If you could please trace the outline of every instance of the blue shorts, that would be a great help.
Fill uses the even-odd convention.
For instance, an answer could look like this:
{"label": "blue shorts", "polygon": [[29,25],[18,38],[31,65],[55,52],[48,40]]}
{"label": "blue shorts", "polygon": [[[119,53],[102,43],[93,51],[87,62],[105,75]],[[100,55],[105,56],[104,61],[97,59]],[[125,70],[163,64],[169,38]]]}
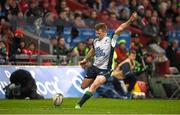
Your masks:
{"label": "blue shorts", "polygon": [[92,66],[88,68],[86,72],[86,75],[88,75],[84,78],[91,78],[95,79],[98,75],[102,75],[106,77],[106,79],[110,77],[111,73],[111,71],[109,70],[104,69],[100,69],[95,66]]}

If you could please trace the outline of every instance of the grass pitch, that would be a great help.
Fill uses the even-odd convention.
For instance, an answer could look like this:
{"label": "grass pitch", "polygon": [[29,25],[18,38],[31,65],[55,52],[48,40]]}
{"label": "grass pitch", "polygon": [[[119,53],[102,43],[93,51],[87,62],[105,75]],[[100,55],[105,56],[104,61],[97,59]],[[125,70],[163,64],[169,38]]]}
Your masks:
{"label": "grass pitch", "polygon": [[149,99],[137,100],[127,100],[117,99],[97,98],[92,98],[86,102],[82,109],[76,110],[74,107],[76,103],[79,99],[77,98],[65,98],[62,105],[58,107],[54,107],[52,101],[53,100],[0,100],[0,114],[51,114],[180,114],[180,100],[154,100]]}

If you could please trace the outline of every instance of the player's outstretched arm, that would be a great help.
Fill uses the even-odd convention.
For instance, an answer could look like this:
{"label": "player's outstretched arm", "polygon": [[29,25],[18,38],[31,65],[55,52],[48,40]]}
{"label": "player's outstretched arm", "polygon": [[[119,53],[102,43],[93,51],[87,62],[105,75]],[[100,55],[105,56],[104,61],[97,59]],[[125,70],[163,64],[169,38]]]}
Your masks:
{"label": "player's outstretched arm", "polygon": [[137,19],[137,13],[136,12],[132,13],[132,14],[128,20],[120,25],[115,31],[115,34],[119,36],[121,32],[125,30],[131,23]]}

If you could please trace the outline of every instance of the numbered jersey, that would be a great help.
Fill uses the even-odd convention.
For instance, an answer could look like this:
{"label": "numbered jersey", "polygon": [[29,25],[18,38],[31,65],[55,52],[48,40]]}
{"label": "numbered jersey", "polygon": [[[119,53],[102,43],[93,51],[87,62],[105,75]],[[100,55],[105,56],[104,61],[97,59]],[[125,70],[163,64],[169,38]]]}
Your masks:
{"label": "numbered jersey", "polygon": [[99,68],[100,69],[106,69],[110,70],[111,68],[113,56],[114,48],[116,44],[116,41],[117,35],[113,34],[110,36],[106,36],[102,39],[101,40],[97,38],[95,39],[93,43],[93,47],[95,50],[95,60],[93,64],[95,66]]}

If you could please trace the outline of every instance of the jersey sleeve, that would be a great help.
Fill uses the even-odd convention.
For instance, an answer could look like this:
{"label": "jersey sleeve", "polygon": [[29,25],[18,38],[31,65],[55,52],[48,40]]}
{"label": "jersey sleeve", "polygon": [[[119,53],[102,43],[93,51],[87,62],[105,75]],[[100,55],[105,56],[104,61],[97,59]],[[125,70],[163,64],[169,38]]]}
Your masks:
{"label": "jersey sleeve", "polygon": [[109,35],[109,37],[111,40],[111,46],[114,47],[116,46],[116,42],[117,42],[118,35],[115,34],[115,32],[111,32]]}

